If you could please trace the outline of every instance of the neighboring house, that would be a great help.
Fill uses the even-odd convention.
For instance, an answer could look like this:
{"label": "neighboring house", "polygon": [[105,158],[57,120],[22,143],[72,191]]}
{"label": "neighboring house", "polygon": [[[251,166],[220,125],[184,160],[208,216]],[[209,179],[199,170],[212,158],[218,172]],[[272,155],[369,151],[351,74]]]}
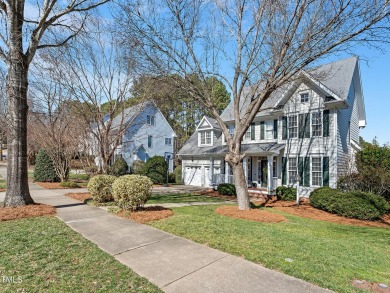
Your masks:
{"label": "neighboring house", "polygon": [[[243,163],[248,186],[265,188],[273,193],[278,185],[293,186],[299,178],[301,196],[308,196],[313,189],[323,186],[336,187],[338,177],[353,168],[354,154],[359,148],[359,129],[366,126],[365,112],[358,59],[354,57],[324,65],[301,73],[295,80],[284,87],[275,91],[262,107],[244,137],[241,151],[246,154]],[[179,152],[178,156],[182,159],[182,171],[184,183],[190,185],[213,186],[223,182],[233,183],[231,167],[224,160],[227,148],[224,136],[220,128],[214,119],[205,116],[199,124],[196,131]],[[233,134],[234,132],[234,116],[231,102],[220,116]],[[243,99],[242,110],[246,108],[251,99]]]}
{"label": "neighboring house", "polygon": [[175,132],[169,124],[161,112],[157,107],[154,102],[146,102],[135,106],[125,109],[123,115],[121,114],[114,118],[113,123],[113,130],[121,124],[122,117],[126,117],[125,118],[121,125],[126,125],[126,129],[123,135],[122,140],[116,150],[113,160],[114,162],[117,156],[122,156],[130,167],[134,161],[139,160],[146,162],[150,158],[154,156],[162,156],[166,158],[169,156],[169,171],[173,173],[173,157]]}

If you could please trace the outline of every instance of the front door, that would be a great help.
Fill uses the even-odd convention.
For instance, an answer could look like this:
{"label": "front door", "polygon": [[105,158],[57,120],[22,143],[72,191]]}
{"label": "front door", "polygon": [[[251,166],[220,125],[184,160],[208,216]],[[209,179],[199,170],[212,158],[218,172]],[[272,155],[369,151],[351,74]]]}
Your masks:
{"label": "front door", "polygon": [[258,178],[259,186],[262,187],[267,187],[268,169],[268,163],[267,158],[265,158],[261,157],[258,162]]}

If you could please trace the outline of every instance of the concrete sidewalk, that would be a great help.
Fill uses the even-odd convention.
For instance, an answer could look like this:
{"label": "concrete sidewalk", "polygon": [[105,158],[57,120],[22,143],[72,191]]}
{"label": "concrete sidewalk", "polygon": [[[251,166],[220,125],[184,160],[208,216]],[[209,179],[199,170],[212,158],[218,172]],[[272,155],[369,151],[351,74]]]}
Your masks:
{"label": "concrete sidewalk", "polygon": [[56,206],[58,218],[83,236],[96,244],[103,250],[112,255],[119,261],[158,286],[166,292],[290,292],[332,292],[303,281],[263,267],[243,259],[193,242],[161,231],[149,226],[140,224],[111,215],[104,210],[86,205],[63,195],[65,190],[56,191],[43,189],[31,183],[31,193],[35,201]]}

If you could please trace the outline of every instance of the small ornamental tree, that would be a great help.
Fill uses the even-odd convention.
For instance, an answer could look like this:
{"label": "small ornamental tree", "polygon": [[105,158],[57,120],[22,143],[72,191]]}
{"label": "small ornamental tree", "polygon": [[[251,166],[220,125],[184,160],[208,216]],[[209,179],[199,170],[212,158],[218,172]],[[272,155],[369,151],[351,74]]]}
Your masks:
{"label": "small ornamental tree", "polygon": [[128,169],[128,165],[126,161],[120,156],[118,157],[117,157],[112,167],[112,174],[116,176],[121,176],[127,174]]}
{"label": "small ornamental tree", "polygon": [[40,150],[36,158],[36,163],[34,171],[34,181],[41,182],[59,182],[60,180],[56,173],[54,166],[52,161],[45,151],[43,149],[41,150]]}
{"label": "small ornamental tree", "polygon": [[144,161],[139,160],[135,160],[132,165],[131,168],[131,173],[133,174],[140,175],[144,175],[145,163]]}
{"label": "small ornamental tree", "polygon": [[162,183],[166,182],[167,171],[168,167],[164,157],[160,156],[155,156],[151,158],[145,163],[144,172],[144,174],[150,178],[155,184]]}
{"label": "small ornamental tree", "polygon": [[182,181],[182,167],[183,166],[179,165],[174,169],[174,172],[173,172],[175,176],[175,183],[180,184],[184,183]]}

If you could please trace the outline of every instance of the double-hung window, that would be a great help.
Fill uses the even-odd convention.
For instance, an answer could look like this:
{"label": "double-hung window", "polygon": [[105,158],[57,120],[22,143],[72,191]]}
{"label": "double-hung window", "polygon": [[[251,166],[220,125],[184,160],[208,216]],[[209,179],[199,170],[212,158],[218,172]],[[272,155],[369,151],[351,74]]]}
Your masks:
{"label": "double-hung window", "polygon": [[251,140],[251,127],[249,127],[246,132],[245,134],[245,138],[243,139],[247,140]]}
{"label": "double-hung window", "polygon": [[205,132],[201,132],[200,135],[200,145],[211,145],[211,131],[207,131]]}
{"label": "double-hung window", "polygon": [[155,124],[155,116],[153,115],[147,115],[147,124],[152,125],[154,126]]}
{"label": "double-hung window", "polygon": [[153,138],[150,134],[148,137],[148,148],[152,148],[153,146]]}
{"label": "double-hung window", "polygon": [[295,115],[293,116],[289,116],[288,119],[288,124],[289,138],[297,138],[298,134],[298,125],[297,116]]}
{"label": "double-hung window", "polygon": [[322,121],[321,112],[313,112],[312,115],[311,125],[312,127],[312,136],[322,136]]}
{"label": "double-hung window", "polygon": [[165,138],[165,145],[172,145],[172,138]]}
{"label": "double-hung window", "polygon": [[288,161],[288,168],[289,184],[294,184],[296,179],[297,173],[297,158],[289,158]]}
{"label": "double-hung window", "polygon": [[312,179],[312,186],[322,186],[322,171],[321,158],[319,157],[311,157],[312,163],[311,165],[312,167],[311,173]]}

